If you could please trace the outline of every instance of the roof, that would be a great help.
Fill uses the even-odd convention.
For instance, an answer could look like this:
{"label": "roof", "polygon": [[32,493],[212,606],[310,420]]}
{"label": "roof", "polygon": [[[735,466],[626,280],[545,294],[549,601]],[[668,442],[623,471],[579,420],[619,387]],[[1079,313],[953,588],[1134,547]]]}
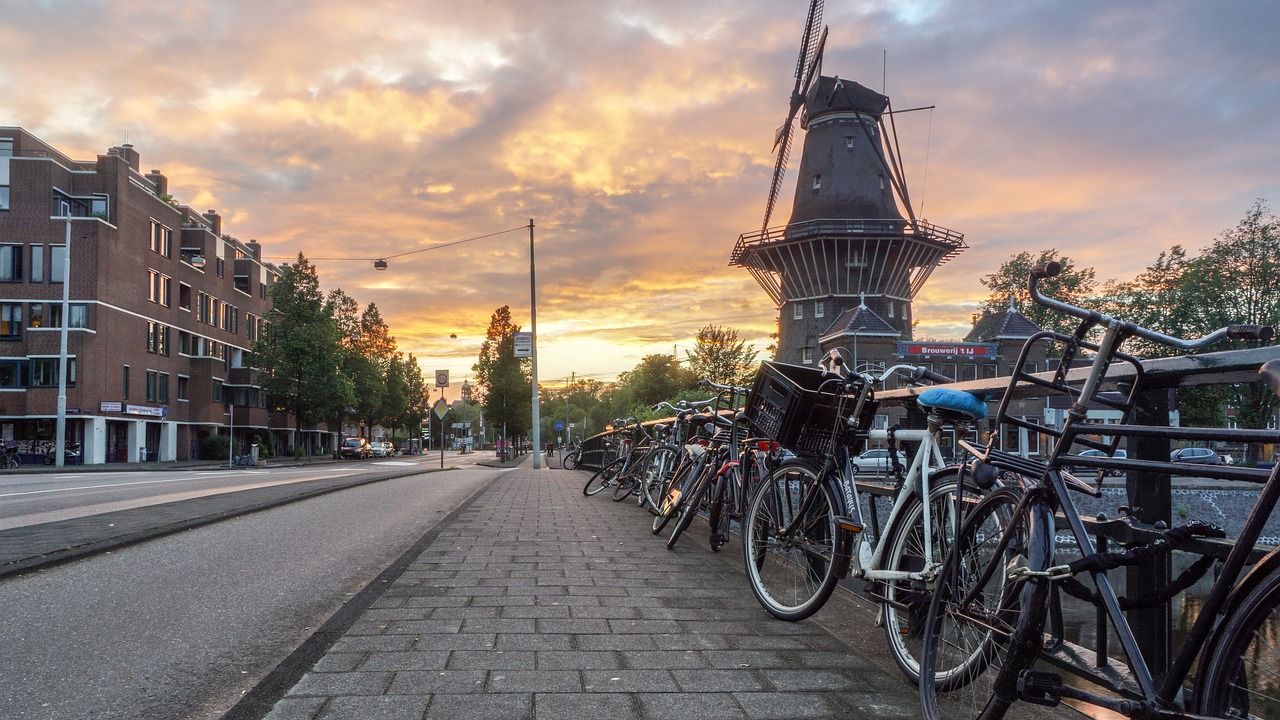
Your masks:
{"label": "roof", "polygon": [[996,313],[986,312],[977,320],[969,334],[964,338],[964,342],[989,342],[995,340],[1014,338],[1026,338],[1044,329],[1015,309],[1011,308]]}
{"label": "roof", "polygon": [[900,331],[895,328],[864,305],[846,310],[836,319],[822,335],[820,340],[825,341],[842,336],[891,336],[896,337],[901,335]]}

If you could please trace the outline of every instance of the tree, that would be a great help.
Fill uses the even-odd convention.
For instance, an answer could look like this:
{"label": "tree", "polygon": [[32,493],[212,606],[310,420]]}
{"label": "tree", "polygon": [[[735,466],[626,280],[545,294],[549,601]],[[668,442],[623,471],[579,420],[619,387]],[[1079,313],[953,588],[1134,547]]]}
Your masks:
{"label": "tree", "polygon": [[1077,268],[1071,259],[1060,255],[1056,249],[1050,248],[1035,255],[1025,251],[1012,256],[995,273],[983,277],[981,281],[991,293],[980,309],[986,312],[999,312],[1009,308],[1011,301],[1017,309],[1042,328],[1068,334],[1073,332],[1078,323],[1075,319],[1032,302],[1028,286],[1030,271],[1034,265],[1057,260],[1061,265],[1061,272],[1055,277],[1041,281],[1038,288],[1042,294],[1073,305],[1081,305],[1091,297],[1096,284],[1094,268]]}
{"label": "tree", "polygon": [[360,356],[356,364],[359,371],[354,377],[357,413],[370,429],[387,415],[385,408],[388,399],[388,376],[396,350],[396,342],[374,303],[370,303],[360,317],[358,325],[358,337],[353,344]]}
{"label": "tree", "polygon": [[620,374],[615,399],[620,402],[619,415],[637,415],[661,401],[674,399],[680,391],[697,387],[698,377],[691,371],[682,367],[674,356],[663,354],[646,355],[632,370]]}
{"label": "tree", "polygon": [[331,418],[353,400],[352,384],[340,371],[339,328],[321,294],[317,271],[301,253],[297,262],[284,268],[280,278],[271,288],[272,309],[268,312],[263,332],[253,346],[253,363],[262,373],[262,386],[273,404],[292,412],[300,429]]}
{"label": "tree", "polygon": [[472,369],[475,375],[472,392],[474,397],[483,405],[487,426],[495,428],[504,428],[508,438],[525,435],[531,430],[532,410],[532,387],[530,359],[514,357],[514,336],[520,329],[512,320],[509,306],[502,306],[493,313],[478,359]]}
{"label": "tree", "polygon": [[694,351],[686,351],[686,357],[693,373],[700,378],[705,377],[716,383],[743,386],[750,385],[757,371],[756,362],[757,350],[738,338],[738,331],[733,328],[725,328],[714,325],[708,325],[699,330]]}

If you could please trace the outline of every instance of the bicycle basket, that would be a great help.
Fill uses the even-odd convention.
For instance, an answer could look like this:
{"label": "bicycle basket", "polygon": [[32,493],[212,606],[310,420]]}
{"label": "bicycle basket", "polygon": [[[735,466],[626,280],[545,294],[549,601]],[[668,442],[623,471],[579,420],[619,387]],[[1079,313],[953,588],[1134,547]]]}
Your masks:
{"label": "bicycle basket", "polygon": [[878,404],[872,399],[868,399],[857,422],[857,430],[836,422],[839,413],[851,413],[857,400],[857,393],[818,392],[822,382],[830,377],[815,368],[765,361],[759,370],[745,409],[754,435],[775,439],[782,447],[798,454],[823,454],[832,450],[837,442],[848,442],[856,431],[870,429]]}

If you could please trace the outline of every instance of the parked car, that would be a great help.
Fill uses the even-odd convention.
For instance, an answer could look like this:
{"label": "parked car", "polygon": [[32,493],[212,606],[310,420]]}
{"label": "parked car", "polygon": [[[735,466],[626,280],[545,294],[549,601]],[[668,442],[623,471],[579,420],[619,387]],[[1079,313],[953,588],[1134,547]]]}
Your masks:
{"label": "parked car", "polygon": [[1188,447],[1175,450],[1171,453],[1170,462],[1220,465],[1224,463],[1221,457],[1217,452],[1210,448],[1200,447]]}
{"label": "parked car", "polygon": [[[1097,449],[1092,448],[1088,448],[1074,454],[1084,457],[1108,457],[1107,453]],[[1118,449],[1112,457],[1115,459],[1127,459],[1127,454],[1126,450]],[[1068,470],[1075,471],[1089,472],[1097,468],[1073,467],[1069,466]],[[1112,476],[1120,476],[1124,474],[1122,470],[1107,470],[1106,474]]]}
{"label": "parked car", "polygon": [[379,441],[375,441],[371,443],[372,455],[375,457],[385,457],[388,455],[386,443]]}
{"label": "parked car", "polygon": [[381,445],[383,453],[383,456],[388,457],[394,456],[396,452],[394,444],[388,441],[382,441]]}
{"label": "parked car", "polygon": [[365,438],[355,437],[350,437],[344,439],[340,449],[340,457],[346,459],[353,459],[357,460],[366,459],[373,455],[373,450],[370,444]]}
{"label": "parked car", "polygon": [[[872,449],[865,451],[852,459],[853,468],[857,474],[885,475],[890,474],[892,470],[890,454],[888,449]],[[908,461],[904,452],[898,450],[897,454],[898,460],[904,469],[908,467]]]}

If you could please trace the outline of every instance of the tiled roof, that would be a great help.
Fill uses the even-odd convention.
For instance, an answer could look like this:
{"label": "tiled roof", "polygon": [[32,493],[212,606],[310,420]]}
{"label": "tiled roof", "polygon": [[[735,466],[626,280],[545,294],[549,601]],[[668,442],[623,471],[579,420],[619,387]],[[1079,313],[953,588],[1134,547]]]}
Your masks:
{"label": "tiled roof", "polygon": [[1027,338],[1043,329],[1017,310],[1011,308],[995,313],[987,312],[977,320],[969,334],[964,338],[964,342],[989,342],[994,340],[1010,338]]}
{"label": "tiled roof", "polygon": [[824,341],[835,337],[848,335],[852,336],[856,330],[858,336],[901,336],[899,331],[864,305],[844,311],[819,338]]}

